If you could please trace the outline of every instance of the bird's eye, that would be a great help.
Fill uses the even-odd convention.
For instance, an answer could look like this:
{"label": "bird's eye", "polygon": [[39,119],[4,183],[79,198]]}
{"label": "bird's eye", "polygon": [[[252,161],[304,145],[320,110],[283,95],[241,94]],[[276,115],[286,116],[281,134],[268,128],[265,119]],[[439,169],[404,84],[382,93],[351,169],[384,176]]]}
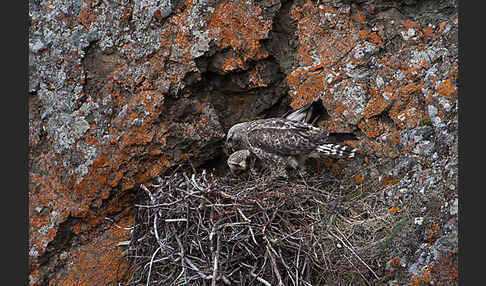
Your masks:
{"label": "bird's eye", "polygon": [[244,168],[246,168],[246,161],[245,163],[244,161],[240,163],[240,166]]}

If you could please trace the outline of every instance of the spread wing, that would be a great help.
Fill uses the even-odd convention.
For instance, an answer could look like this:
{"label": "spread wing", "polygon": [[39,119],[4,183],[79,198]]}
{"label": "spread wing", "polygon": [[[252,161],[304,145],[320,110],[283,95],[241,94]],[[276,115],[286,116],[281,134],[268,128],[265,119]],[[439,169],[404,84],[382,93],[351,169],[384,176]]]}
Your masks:
{"label": "spread wing", "polygon": [[311,153],[318,145],[326,143],[327,138],[327,134],[323,131],[308,124],[301,122],[293,121],[280,118],[274,118],[270,119],[257,121],[248,132],[248,142],[252,148],[259,148],[267,152],[285,156]]}
{"label": "spread wing", "polygon": [[326,111],[324,107],[320,98],[316,98],[311,102],[304,106],[296,110],[290,110],[281,117],[290,120],[304,122],[309,124],[314,125],[315,123]]}

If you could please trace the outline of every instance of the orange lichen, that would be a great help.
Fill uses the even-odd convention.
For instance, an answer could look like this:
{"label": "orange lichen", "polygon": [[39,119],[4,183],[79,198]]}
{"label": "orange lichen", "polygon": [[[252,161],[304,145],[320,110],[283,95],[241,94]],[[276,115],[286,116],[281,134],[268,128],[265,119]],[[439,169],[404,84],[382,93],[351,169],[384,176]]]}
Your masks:
{"label": "orange lichen", "polygon": [[432,281],[432,278],[431,273],[428,265],[426,268],[422,269],[422,270],[421,274],[422,278],[423,281],[428,283]]}
{"label": "orange lichen", "polygon": [[436,224],[432,224],[429,230],[428,239],[429,243],[426,245],[429,247],[431,247],[433,242],[438,238],[438,233],[440,229],[440,226]]}
{"label": "orange lichen", "polygon": [[244,64],[241,58],[237,57],[236,58],[232,57],[229,58],[224,61],[223,66],[223,71],[225,72],[229,72],[244,68]]}
{"label": "orange lichen", "polygon": [[458,268],[457,253],[449,253],[445,252],[440,254],[440,257],[437,263],[432,263],[423,268],[420,273],[419,276],[415,275],[412,276],[412,281],[407,285],[412,286],[418,286],[426,284],[429,285],[453,285],[457,284],[459,270]]}
{"label": "orange lichen", "polygon": [[408,81],[407,83],[399,87],[396,95],[397,99],[393,103],[389,109],[388,113],[393,121],[401,128],[413,128],[419,125],[420,121],[426,114],[424,108],[419,99],[421,96],[423,84],[418,84],[414,82]]}
{"label": "orange lichen", "polygon": [[[321,94],[324,86],[322,79],[323,74],[320,72],[311,73],[309,74],[305,72],[297,71],[290,74],[287,78],[287,82],[296,88],[296,94],[292,98],[291,107],[294,109],[299,108],[306,104],[310,102]],[[300,83],[301,79],[305,82]],[[304,78],[301,76],[305,74]]]}
{"label": "orange lichen", "polygon": [[381,184],[384,186],[388,186],[398,184],[396,183],[400,182],[401,178],[394,178],[389,176],[385,176],[382,181]]}
{"label": "orange lichen", "polygon": [[362,30],[358,31],[358,36],[362,39],[367,39],[369,36],[369,34],[367,30]]}
{"label": "orange lichen", "polygon": [[231,1],[225,0],[217,6],[210,20],[209,26],[210,38],[214,39],[216,44],[222,48],[231,47],[232,49],[241,53],[245,62],[248,59],[260,59],[268,57],[268,53],[260,44],[260,40],[267,38],[268,34],[271,29],[272,21],[262,15],[264,11],[258,6],[246,1],[240,2],[236,5]]}
{"label": "orange lichen", "polygon": [[358,31],[358,36],[362,39],[366,40],[369,39],[371,43],[375,44],[376,45],[382,45],[383,43],[383,41],[379,35],[375,32],[370,32],[366,30],[362,30]]}
{"label": "orange lichen", "polygon": [[124,21],[126,21],[130,19],[132,15],[133,9],[134,8],[128,7],[123,7],[123,14],[120,20],[123,22]]}
{"label": "orange lichen", "polygon": [[440,96],[447,97],[453,97],[457,95],[457,88],[455,84],[452,84],[452,81],[449,79],[447,79],[440,83],[437,89],[437,91]]}
{"label": "orange lichen", "polygon": [[420,285],[420,281],[418,277],[416,275],[412,275],[412,282],[411,282],[407,285],[412,286],[418,286]]}
{"label": "orange lichen", "polygon": [[[64,160],[59,154],[47,154],[37,160],[35,171],[31,175],[31,182],[29,195],[31,204],[30,209],[34,209],[39,205],[44,206],[49,205],[51,211],[59,212],[58,221],[62,222],[70,214],[74,217],[81,219],[87,219],[86,223],[78,224],[73,227],[75,234],[103,223],[103,214],[93,214],[90,206],[97,208],[101,205],[103,199],[107,199],[110,194],[111,188],[117,186],[124,178],[124,172],[136,172],[136,168],[132,170],[131,166],[120,167],[132,154],[113,149],[114,144],[120,144],[114,139],[124,132],[123,121],[129,121],[133,114],[139,114],[132,111],[143,106],[146,110],[143,120],[153,122],[158,119],[159,112],[158,108],[163,100],[163,95],[152,91],[144,91],[129,99],[134,101],[127,101],[115,92],[111,95],[113,104],[121,103],[120,110],[125,104],[129,107],[126,118],[121,118],[119,124],[115,121],[108,131],[112,140],[107,146],[99,146],[98,135],[94,132],[99,128],[92,124],[84,139],[86,143],[95,146],[101,151],[99,155],[88,168],[88,173],[83,176],[76,174],[70,177],[65,172],[73,170],[52,162]],[[48,217],[38,217],[34,214],[31,218],[30,243],[30,248],[36,251],[39,255],[43,253],[47,244],[54,239],[57,231],[57,226],[50,223]],[[146,124],[141,127],[134,127],[131,131],[141,132],[139,137],[133,132],[133,143],[146,144],[152,140],[155,131],[150,130],[152,124]],[[160,173],[160,169],[141,177],[142,181],[146,180],[156,174]],[[130,188],[134,186],[133,182],[122,182],[122,189]],[[32,256],[30,262],[35,269],[37,256]],[[46,233],[41,233],[36,230],[49,226]],[[75,151],[80,149],[76,142],[72,147]],[[144,88],[150,88],[150,84],[145,83]],[[108,83],[104,86],[108,87],[113,84]],[[53,168],[46,167],[50,165],[57,166]]]}
{"label": "orange lichen", "polygon": [[96,160],[94,160],[93,165],[94,168],[101,168],[107,166],[106,156],[104,154],[100,154]]}
{"label": "orange lichen", "polygon": [[94,22],[98,16],[96,14],[92,13],[91,9],[87,8],[80,10],[78,16],[78,20],[85,28],[89,29],[93,21]]}
{"label": "orange lichen", "polygon": [[[126,240],[130,238],[130,231],[112,226],[109,230],[104,232],[101,236],[93,238],[89,243],[71,251],[70,255],[66,264],[66,271],[57,272],[57,285],[77,285],[81,286],[86,285],[106,285],[121,278],[124,273],[128,268],[127,261],[122,258],[121,253],[124,250],[120,247],[116,246],[117,243]],[[117,224],[131,226],[133,223],[133,218],[132,216]]]}
{"label": "orange lichen", "polygon": [[456,78],[459,70],[459,66],[455,65],[457,66],[452,67],[452,68],[449,73],[451,76],[452,74],[454,78]]}
{"label": "orange lichen", "polygon": [[437,37],[434,31],[431,27],[427,27],[423,28],[423,35],[424,39],[426,42]]}
{"label": "orange lichen", "polygon": [[383,40],[381,38],[376,32],[373,32],[369,34],[369,38],[371,42],[372,43],[376,45],[380,45],[384,44]]}
{"label": "orange lichen", "polygon": [[365,181],[365,177],[361,174],[357,174],[354,178],[356,182],[361,183]]}
{"label": "orange lichen", "polygon": [[251,70],[249,74],[249,79],[250,87],[264,87],[268,86],[269,83],[264,80],[261,75],[264,71],[264,67],[261,67],[263,66],[257,64],[254,69]]}
{"label": "orange lichen", "polygon": [[434,264],[431,269],[431,274],[439,280],[438,285],[441,285],[440,281],[443,281],[447,283],[452,283],[457,282],[459,274],[457,255],[456,253],[441,253],[438,263]]}
{"label": "orange lichen", "polygon": [[134,184],[127,183],[123,183],[121,187],[121,190],[124,191],[131,189],[133,189],[135,187]]}
{"label": "orange lichen", "polygon": [[399,270],[399,269],[401,265],[400,266],[400,261],[397,257],[393,257],[393,258],[389,260],[390,270],[390,271],[394,271]]}
{"label": "orange lichen", "polygon": [[443,30],[444,30],[445,26],[447,23],[448,22],[444,21],[439,24],[439,29],[438,33],[439,35],[442,34]]}
{"label": "orange lichen", "polygon": [[[338,62],[342,57],[355,46],[358,38],[357,33],[354,29],[348,15],[341,14],[330,5],[326,4],[321,4],[324,10],[329,13],[339,15],[342,21],[340,26],[333,29],[329,29],[321,25],[321,15],[311,2],[307,2],[301,6],[297,5],[292,8],[290,12],[291,16],[298,21],[297,32],[299,43],[296,58],[299,62],[301,66],[319,65],[332,66]],[[318,55],[319,60],[315,60],[315,55]]]}
{"label": "orange lichen", "polygon": [[[365,118],[369,118],[381,114],[385,110],[389,108],[398,95],[393,92],[392,86],[385,86],[383,89],[378,91],[372,88],[371,87],[369,91],[372,96],[365,108]],[[389,98],[385,98],[385,94],[387,97]]]}
{"label": "orange lichen", "polygon": [[394,215],[398,212],[399,208],[396,206],[393,207],[388,210]]}
{"label": "orange lichen", "polygon": [[106,175],[104,175],[96,174],[94,180],[99,184],[105,185],[104,184],[106,183],[107,179]]}
{"label": "orange lichen", "polygon": [[38,286],[39,284],[39,279],[40,273],[38,269],[36,269],[32,271],[29,276],[29,286]]}
{"label": "orange lichen", "polygon": [[359,23],[364,25],[365,23],[366,25],[366,19],[364,15],[363,16],[359,10],[357,10],[355,14],[352,17],[352,19]]}
{"label": "orange lichen", "polygon": [[111,187],[115,187],[117,184],[118,186],[118,184],[120,180],[123,176],[123,171],[118,171],[117,173],[116,171],[114,178],[109,182],[111,183],[109,183]]}
{"label": "orange lichen", "polygon": [[411,20],[407,19],[401,21],[402,25],[408,29],[410,28],[415,29],[419,27],[419,24],[418,24]]}
{"label": "orange lichen", "polygon": [[73,231],[77,236],[80,232],[81,234],[82,228],[83,223],[82,225],[82,223],[78,223],[73,226]]}

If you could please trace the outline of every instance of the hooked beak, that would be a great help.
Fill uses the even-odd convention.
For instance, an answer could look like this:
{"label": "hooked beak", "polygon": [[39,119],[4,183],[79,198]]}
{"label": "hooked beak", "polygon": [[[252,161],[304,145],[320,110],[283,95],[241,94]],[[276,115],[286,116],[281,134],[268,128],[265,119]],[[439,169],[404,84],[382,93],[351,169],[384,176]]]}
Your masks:
{"label": "hooked beak", "polygon": [[233,153],[233,144],[231,140],[227,140],[225,145],[226,149],[227,150],[229,154]]}

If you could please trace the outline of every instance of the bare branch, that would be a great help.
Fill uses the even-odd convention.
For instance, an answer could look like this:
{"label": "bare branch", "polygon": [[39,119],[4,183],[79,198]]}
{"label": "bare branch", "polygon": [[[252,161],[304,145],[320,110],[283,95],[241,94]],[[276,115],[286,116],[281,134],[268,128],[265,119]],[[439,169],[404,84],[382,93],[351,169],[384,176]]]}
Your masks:
{"label": "bare branch", "polygon": [[376,279],[380,280],[380,278],[367,264],[363,261],[359,255],[357,255],[355,251],[349,246],[338,236],[331,232],[329,233],[334,236],[336,238],[346,247],[359,259],[361,263],[367,267],[372,273],[375,277]]}
{"label": "bare branch", "polygon": [[152,266],[154,258],[158,251],[160,251],[160,248],[157,248],[155,252],[153,254],[151,258],[150,263],[149,271],[147,277],[147,281],[146,286],[148,286],[150,281],[150,277],[152,268]]}
{"label": "bare branch", "polygon": [[[366,250],[376,246],[377,242],[387,237],[386,227],[392,227],[395,223],[387,208],[372,194],[346,199],[355,189],[347,190],[342,181],[326,176],[299,178],[292,180],[271,180],[262,173],[245,178],[218,177],[208,173],[185,173],[178,171],[168,176],[158,177],[155,184],[140,187],[149,196],[142,196],[135,205],[136,217],[131,229],[131,239],[118,243],[119,246],[129,246],[125,250],[133,268],[128,281],[120,286],[149,285],[245,285],[258,282],[264,285],[321,285],[324,280],[337,278],[348,284],[349,280],[344,273],[358,271],[364,280],[363,271],[371,271],[377,279],[376,269],[364,263],[366,257],[357,255],[357,249]],[[344,251],[336,249],[336,242],[343,246]],[[366,283],[375,284],[369,276]],[[363,228],[367,231],[357,231]]]}

